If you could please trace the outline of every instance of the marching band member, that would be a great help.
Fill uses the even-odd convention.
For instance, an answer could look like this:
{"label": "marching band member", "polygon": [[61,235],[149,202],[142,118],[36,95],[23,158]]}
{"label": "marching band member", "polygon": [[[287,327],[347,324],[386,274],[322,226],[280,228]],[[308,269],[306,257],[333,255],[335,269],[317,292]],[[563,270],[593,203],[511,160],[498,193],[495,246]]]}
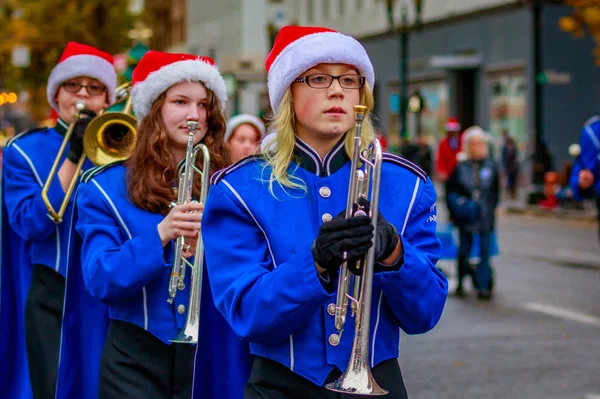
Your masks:
{"label": "marching band member", "polygon": [[246,114],[241,114],[233,117],[228,120],[225,135],[225,140],[227,143],[234,163],[240,160],[256,153],[259,149],[261,140],[265,134],[265,127],[262,121],[258,118],[254,116]]}
{"label": "marching band member", "polygon": [[[133,107],[138,123],[136,146],[128,161],[94,169],[83,175],[76,202],[78,215],[76,228],[82,238],[82,277],[93,298],[109,306],[110,323],[100,362],[99,398],[143,397],[156,398],[190,398],[192,391],[195,345],[170,343],[185,323],[189,293],[189,272],[185,289],[179,293],[172,304],[167,302],[171,268],[174,252],[172,241],[181,235],[187,239],[182,254],[188,258],[195,253],[203,207],[195,201],[170,207],[177,199],[175,189],[178,185],[178,164],[185,158],[188,139],[187,121],[198,122],[193,144],[204,143],[210,151],[210,168],[213,172],[229,164],[229,154],[224,144],[226,92],[225,84],[212,58],[150,51],[142,57],[133,74]],[[197,356],[204,359],[203,365],[214,367],[197,373],[214,372],[228,363],[217,348],[228,345],[235,347],[241,342],[214,308],[208,283],[204,278],[200,316],[200,335]],[[222,375],[213,379],[213,385],[228,377]],[[226,370],[244,376],[244,371]],[[200,189],[196,180],[194,192]],[[201,168],[200,155],[196,164]]]}
{"label": "marching band member", "polygon": [[[373,235],[369,216],[344,218],[348,190],[354,126],[353,105],[363,104],[368,108],[362,130],[363,143],[375,137],[369,115],[373,107],[374,69],[364,47],[353,38],[325,28],[288,26],[281,29],[266,61],[269,95],[277,127],[276,137],[266,148],[273,151],[246,159],[215,175],[204,212],[202,233],[208,270],[215,304],[239,336],[249,341],[254,359],[251,377],[245,388],[245,398],[339,398],[323,386],[338,377],[348,364],[354,335],[353,319],[348,317],[341,340],[335,329],[333,315],[338,272],[345,251],[350,260],[363,256],[370,246]],[[430,180],[419,167],[397,156],[384,153],[378,224],[370,338],[372,343],[370,362],[376,381],[395,398],[406,398],[406,393],[397,359],[400,329],[410,334],[424,333],[434,327],[440,318],[447,295],[447,280],[435,267],[440,251],[440,243],[436,236],[435,190]]]}
{"label": "marching band member", "polygon": [[[36,129],[17,136],[9,142],[4,151],[3,164],[3,206],[5,210],[3,229],[11,229],[23,243],[23,254],[10,260],[3,253],[2,272],[2,325],[15,327],[13,331],[3,328],[3,334],[17,334],[16,339],[0,339],[2,345],[11,346],[1,351],[3,363],[16,365],[0,378],[0,392],[7,392],[6,397],[29,397],[31,390],[35,398],[54,397],[58,360],[68,246],[69,222],[73,209],[73,199],[69,199],[62,223],[53,222],[43,201],[41,193],[69,125],[75,123],[67,149],[60,159],[58,171],[49,188],[48,197],[54,209],[58,209],[76,172],[76,166],[83,152],[83,134],[91,118],[114,102],[117,80],[112,56],[91,46],[70,42],[49,77],[47,87],[47,100],[60,117],[54,128]],[[23,328],[24,323],[31,389],[26,377],[21,374],[27,367],[19,330]],[[13,322],[4,324],[8,303],[16,305]],[[82,114],[87,116],[75,121],[77,101],[83,101],[87,110]],[[93,165],[86,160],[84,170]],[[16,360],[9,360],[11,350]],[[3,248],[13,247],[14,243],[5,246],[3,241]],[[22,316],[24,304],[24,322]]]}

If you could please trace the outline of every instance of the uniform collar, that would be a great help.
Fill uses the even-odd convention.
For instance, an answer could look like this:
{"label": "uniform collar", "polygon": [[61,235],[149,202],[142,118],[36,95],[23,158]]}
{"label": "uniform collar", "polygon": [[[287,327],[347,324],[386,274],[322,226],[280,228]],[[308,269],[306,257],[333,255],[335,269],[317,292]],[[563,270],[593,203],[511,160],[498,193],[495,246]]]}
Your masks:
{"label": "uniform collar", "polygon": [[62,136],[64,137],[69,127],[69,126],[66,122],[59,118],[54,128],[54,130]]}
{"label": "uniform collar", "polygon": [[345,136],[341,138],[338,142],[329,152],[322,161],[318,153],[305,142],[296,136],[294,155],[296,161],[301,167],[314,174],[321,177],[325,177],[334,173],[345,165],[349,160],[344,148],[344,140]]}

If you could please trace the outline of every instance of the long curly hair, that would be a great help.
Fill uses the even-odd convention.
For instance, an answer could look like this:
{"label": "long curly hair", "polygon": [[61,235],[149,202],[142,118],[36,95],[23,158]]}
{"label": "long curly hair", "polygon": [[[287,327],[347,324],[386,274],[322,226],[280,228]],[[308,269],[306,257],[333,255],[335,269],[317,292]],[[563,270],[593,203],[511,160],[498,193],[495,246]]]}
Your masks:
{"label": "long curly hair", "polygon": [[[169,211],[169,205],[176,200],[176,190],[172,189],[178,185],[178,166],[169,149],[168,138],[161,114],[161,108],[165,102],[166,90],[155,100],[149,113],[139,124],[137,132],[137,143],[130,157],[125,164],[128,171],[128,194],[130,201],[142,209],[155,213],[166,215]],[[209,103],[207,121],[208,131],[200,142],[206,145],[210,153],[211,174],[231,164],[229,151],[224,142],[224,135],[226,127],[226,120],[217,97],[211,90],[207,89],[207,94]],[[201,179],[199,174],[195,174],[193,190],[195,196],[199,195]],[[200,170],[202,166],[202,158],[200,154],[196,160],[196,165]]]}

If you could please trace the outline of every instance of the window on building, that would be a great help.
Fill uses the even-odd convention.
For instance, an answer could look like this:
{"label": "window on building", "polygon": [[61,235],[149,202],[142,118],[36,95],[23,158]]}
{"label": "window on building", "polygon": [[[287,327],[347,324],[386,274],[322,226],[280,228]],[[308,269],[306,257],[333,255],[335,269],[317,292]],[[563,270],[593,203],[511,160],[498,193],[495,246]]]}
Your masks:
{"label": "window on building", "polygon": [[520,154],[526,154],[529,141],[527,130],[527,81],[525,75],[525,70],[514,71],[494,72],[488,74],[488,83],[490,90],[489,106],[490,112],[490,121],[489,130],[493,137],[493,142],[499,151],[503,143],[501,139],[503,130],[506,130],[512,137],[516,139]]}
{"label": "window on building", "polygon": [[[409,97],[418,89],[424,100],[424,105],[420,117],[420,123],[417,123],[417,114],[408,111],[407,118],[407,129],[408,137],[412,139],[416,137],[416,130],[420,124],[421,134],[431,146],[432,150],[436,149],[440,139],[445,133],[445,124],[448,118],[449,110],[449,87],[446,80],[432,80],[432,81],[410,84],[408,89]],[[400,133],[399,102],[398,85],[390,87],[388,103],[388,129],[389,141],[391,148],[397,148],[400,144]]]}

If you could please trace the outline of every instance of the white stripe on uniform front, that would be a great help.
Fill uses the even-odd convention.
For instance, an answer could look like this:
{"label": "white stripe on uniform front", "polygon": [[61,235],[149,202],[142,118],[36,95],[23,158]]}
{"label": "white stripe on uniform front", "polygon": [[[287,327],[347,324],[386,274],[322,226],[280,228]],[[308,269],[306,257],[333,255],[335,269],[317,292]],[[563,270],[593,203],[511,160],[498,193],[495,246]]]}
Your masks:
{"label": "white stripe on uniform front", "polygon": [[380,318],[380,314],[381,306],[383,295],[383,291],[380,291],[380,295],[377,308],[377,315],[376,322],[373,335],[371,353],[371,365],[372,369],[374,367],[375,351],[375,345],[377,334]]}
{"label": "white stripe on uniform front", "polygon": [[590,125],[587,125],[585,129],[589,136],[592,141],[598,150],[600,150],[600,143],[598,140],[598,139],[590,127]]}
{"label": "white stripe on uniform front", "polygon": [[[271,247],[269,240],[264,230],[258,222],[241,196],[227,181],[223,179],[222,181],[229,189],[247,211],[252,218],[263,234],[266,240],[269,251],[274,267],[275,269],[277,266]],[[290,335],[290,368],[293,372],[294,366],[294,362],[293,335]]]}
{"label": "white stripe on uniform front", "polygon": [[37,181],[41,188],[42,186],[43,188],[43,183],[40,178],[40,177],[35,168],[32,161],[31,160],[26,154],[17,144],[13,144],[12,147],[14,147],[25,159],[28,163],[32,170]]}
{"label": "white stripe on uniform front", "polygon": [[60,261],[60,235],[58,225],[56,225],[56,245],[57,249],[56,250],[57,254],[56,258],[55,271],[57,272],[59,271]]}
{"label": "white stripe on uniform front", "polygon": [[[121,225],[125,231],[129,239],[132,239],[132,236],[128,228],[124,222],[121,216],[113,202],[101,186],[93,178],[91,181],[98,189],[101,192],[108,202],[113,211],[117,217]],[[147,330],[148,328],[148,321],[147,298],[145,285],[142,289],[143,299],[144,321],[144,329]]]}
{"label": "white stripe on uniform front", "polygon": [[411,211],[414,204],[419,187],[420,183],[420,181],[417,177],[415,186],[409,207],[407,211],[404,223],[402,230],[400,234],[403,235],[409,219]]}
{"label": "white stripe on uniform front", "polygon": [[[17,144],[11,145],[21,154],[29,165],[40,187],[44,185],[32,161],[28,156]],[[55,271],[58,272],[60,264],[60,240],[58,226],[57,224],[56,229],[56,236],[57,256],[56,260]]]}

